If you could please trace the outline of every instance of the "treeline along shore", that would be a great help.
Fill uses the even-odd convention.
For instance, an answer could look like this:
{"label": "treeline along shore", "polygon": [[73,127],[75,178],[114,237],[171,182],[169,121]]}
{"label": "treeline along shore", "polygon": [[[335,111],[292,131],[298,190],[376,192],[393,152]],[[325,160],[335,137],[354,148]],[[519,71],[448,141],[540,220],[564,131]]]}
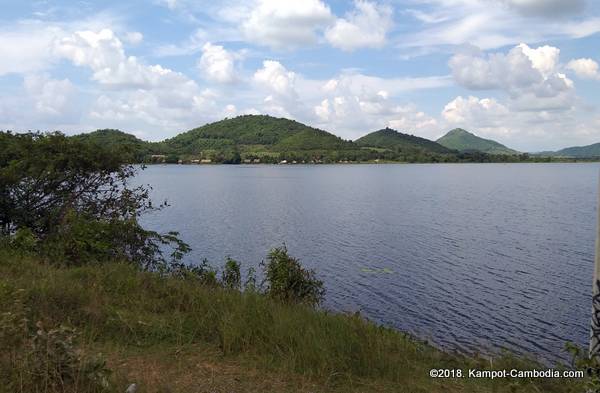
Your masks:
{"label": "treeline along shore", "polygon": [[481,138],[463,129],[454,129],[435,141],[404,133],[388,128],[369,133],[354,141],[346,140],[328,132],[308,126],[293,120],[262,115],[245,115],[204,125],[160,142],[148,142],[119,130],[107,129],[77,135],[72,138],[103,145],[119,151],[128,162],[138,163],[199,164],[317,164],[344,163],[381,163],[392,162],[415,163],[508,162],[557,162],[596,161],[600,159],[600,144],[585,147],[564,149],[556,152],[530,153],[519,152],[492,140]]}
{"label": "treeline along shore", "polygon": [[[493,356],[464,356],[442,351],[405,333],[377,325],[356,314],[333,313],[320,307],[326,289],[315,271],[308,270],[282,246],[271,249],[258,271],[246,270],[239,262],[228,258],[219,268],[203,260],[191,266],[181,261],[190,248],[173,232],[158,233],[139,226],[139,217],[146,212],[165,207],[151,204],[147,188],[128,185],[139,168],[123,160],[125,153],[111,146],[56,134],[20,134],[0,133],[0,382],[0,392],[151,392],[583,392],[594,380],[587,378],[467,378],[468,370],[527,370],[548,368],[535,360],[504,353]],[[454,378],[431,378],[431,369],[455,370]],[[584,363],[581,358],[576,365],[556,365],[556,370],[569,370]]]}

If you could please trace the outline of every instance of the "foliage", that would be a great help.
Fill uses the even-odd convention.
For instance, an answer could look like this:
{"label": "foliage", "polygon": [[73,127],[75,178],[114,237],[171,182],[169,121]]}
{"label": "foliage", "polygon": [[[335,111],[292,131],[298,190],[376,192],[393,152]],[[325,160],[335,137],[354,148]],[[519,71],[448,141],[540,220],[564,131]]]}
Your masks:
{"label": "foliage", "polygon": [[[415,136],[401,133],[388,128],[368,134],[354,142],[344,140],[332,134],[289,119],[260,115],[246,115],[211,123],[183,133],[161,142],[147,142],[118,130],[107,129],[70,137],[80,142],[100,147],[120,157],[122,162],[145,163],[163,162],[173,164],[180,162],[189,164],[201,159],[210,159],[212,163],[237,164],[246,161],[274,164],[285,160],[289,162],[307,163],[370,162],[412,162],[416,163],[443,162],[548,162],[559,160],[572,160],[560,154],[560,158],[552,158],[550,153],[531,156],[522,155],[493,141],[483,139],[460,129],[452,131],[438,142],[451,137],[468,140],[457,148],[461,152],[446,147],[439,143]],[[579,153],[573,154],[578,159],[582,159]],[[583,149],[593,153],[594,147],[590,146],[591,150]]]}
{"label": "foliage", "polygon": [[271,249],[268,255],[267,260],[263,265],[265,272],[266,292],[267,296],[285,303],[303,303],[312,306],[317,305],[322,301],[324,294],[323,282],[317,279],[314,271],[303,268],[298,260],[288,255],[287,248],[284,246]]}
{"label": "foliage", "polygon": [[90,133],[80,134],[72,138],[88,144],[92,144],[109,150],[121,156],[123,162],[143,162],[147,160],[148,156],[159,153],[164,150],[160,143],[153,143],[144,141],[130,134],[125,133],[119,130],[111,129],[102,129]]}
{"label": "foliage", "polygon": [[482,138],[475,135],[462,129],[458,128],[452,130],[437,140],[438,143],[450,149],[451,149],[463,152],[474,151],[496,155],[513,155],[518,154],[518,152],[492,140]]}
{"label": "foliage", "polygon": [[585,382],[586,392],[591,393],[596,393],[600,392],[600,359],[597,357],[590,358],[588,352],[574,343],[568,342],[565,346],[565,350],[572,355],[572,367],[577,369],[586,371],[586,378]]}
{"label": "foliage", "polygon": [[[6,293],[8,288],[3,288],[3,306],[9,310],[0,314],[0,376],[5,385],[0,388],[12,392],[57,391],[86,392],[110,392],[110,371],[101,357],[87,355],[77,344],[79,336],[76,330],[62,325],[48,330],[41,322],[37,322],[36,329],[29,328],[28,309],[25,305],[24,291],[20,290],[13,293]],[[13,304],[5,304],[12,298]]]}
{"label": "foliage", "polygon": [[221,280],[225,288],[234,289],[241,289],[241,277],[240,264],[235,260],[228,257],[225,264]]}
{"label": "foliage", "polygon": [[549,153],[554,156],[565,157],[575,157],[579,158],[594,157],[600,157],[600,143],[596,143],[589,145],[585,146],[581,146],[571,147],[559,150],[560,151]]}
{"label": "foliage", "polygon": [[[123,162],[123,158],[114,150],[65,136],[59,133],[45,134],[36,133],[24,134],[0,133],[0,234],[14,237],[12,244],[18,248],[31,248],[34,244],[37,250],[47,255],[55,262],[78,264],[110,258],[122,258],[145,268],[154,268],[158,265],[176,262],[189,250],[189,246],[179,240],[174,232],[163,234],[145,230],[138,223],[139,216],[145,212],[161,208],[166,205],[154,206],[149,197],[149,189],[143,186],[129,187],[129,181],[136,174],[137,168]],[[167,258],[164,254],[165,248],[171,248],[172,252]],[[24,245],[24,233],[28,241]]]}
{"label": "foliage", "polygon": [[364,136],[355,141],[356,144],[366,147],[374,147],[390,149],[400,151],[415,152],[415,150],[423,150],[421,151],[437,154],[445,154],[452,153],[453,151],[435,142],[412,135],[405,134],[389,128],[384,128],[386,129],[379,130]]}

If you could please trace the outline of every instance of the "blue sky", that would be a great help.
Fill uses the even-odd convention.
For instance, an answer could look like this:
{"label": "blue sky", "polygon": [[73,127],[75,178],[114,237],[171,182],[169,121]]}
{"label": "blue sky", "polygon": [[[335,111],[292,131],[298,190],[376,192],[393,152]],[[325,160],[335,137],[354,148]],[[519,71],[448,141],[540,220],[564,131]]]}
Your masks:
{"label": "blue sky", "polygon": [[302,0],[247,0],[201,1],[184,0],[82,1],[0,1],[0,129],[23,130],[62,130],[69,134],[116,127],[148,140],[160,140],[211,121],[248,113],[259,113],[293,118],[352,140],[385,126],[433,139],[458,126],[524,151],[538,151],[600,142],[600,3],[592,0]]}

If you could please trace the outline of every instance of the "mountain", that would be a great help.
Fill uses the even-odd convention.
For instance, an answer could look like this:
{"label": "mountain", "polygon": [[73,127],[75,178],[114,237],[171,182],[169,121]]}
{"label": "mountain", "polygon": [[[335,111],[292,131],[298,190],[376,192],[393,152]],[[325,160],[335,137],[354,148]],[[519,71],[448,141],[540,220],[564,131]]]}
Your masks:
{"label": "mountain", "polygon": [[501,155],[508,155],[519,154],[518,152],[503,145],[495,141],[479,137],[463,129],[458,128],[450,131],[445,135],[438,139],[437,142],[445,147],[463,152],[474,151],[478,151],[490,154]]}
{"label": "mountain", "polygon": [[285,151],[328,150],[345,150],[358,148],[351,142],[344,140],[328,132],[313,128],[293,120],[263,115],[244,115],[233,118],[221,120],[183,133],[165,141],[165,145],[182,154],[197,154],[206,150],[225,150],[234,149],[245,150],[249,148],[277,152]]}
{"label": "mountain", "polygon": [[562,157],[585,158],[589,158],[600,157],[600,143],[596,143],[591,145],[583,146],[578,146],[566,148],[544,155],[548,155]]}
{"label": "mountain", "polygon": [[71,137],[86,142],[98,144],[115,150],[119,150],[124,154],[131,154],[131,160],[136,162],[143,161],[147,156],[161,152],[163,150],[159,143],[153,143],[142,140],[131,134],[126,133],[119,130],[111,129],[103,129],[89,133],[81,134]]}
{"label": "mountain", "polygon": [[436,142],[423,138],[407,134],[401,133],[395,130],[388,128],[387,128],[370,133],[356,140],[355,143],[360,146],[365,147],[372,147],[389,149],[403,151],[419,149],[428,152],[443,154],[451,153],[454,151]]}

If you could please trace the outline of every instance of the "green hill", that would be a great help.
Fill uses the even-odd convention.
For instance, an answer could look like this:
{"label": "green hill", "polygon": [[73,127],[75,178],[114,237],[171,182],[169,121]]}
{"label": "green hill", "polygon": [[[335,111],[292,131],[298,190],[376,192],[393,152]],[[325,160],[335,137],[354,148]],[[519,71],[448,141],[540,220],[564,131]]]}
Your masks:
{"label": "green hill", "polygon": [[404,151],[418,149],[429,152],[443,154],[452,153],[453,151],[448,148],[430,140],[412,135],[401,133],[395,130],[388,128],[387,128],[371,133],[362,137],[354,142],[360,146],[381,148]]}
{"label": "green hill", "polygon": [[325,131],[313,128],[293,120],[282,118],[277,118],[265,115],[245,115],[234,118],[218,121],[186,132],[165,141],[166,145],[182,154],[198,154],[205,150],[238,149],[242,150],[262,148],[270,151],[309,150],[330,150],[351,149],[355,148],[354,144]]}
{"label": "green hill", "polygon": [[578,146],[566,148],[560,150],[552,153],[549,155],[555,156],[566,157],[583,158],[587,158],[600,157],[600,143],[596,143],[591,145],[583,146]]}
{"label": "green hill", "polygon": [[137,162],[142,161],[149,155],[160,153],[164,150],[159,143],[155,143],[144,141],[131,134],[126,133],[119,130],[111,129],[103,129],[89,133],[81,134],[73,136],[74,139],[78,139],[86,142],[95,143],[109,148],[115,150],[119,150],[124,154],[130,154],[132,160]]}
{"label": "green hill", "polygon": [[445,135],[437,140],[438,143],[450,149],[458,150],[462,152],[475,151],[498,155],[507,155],[518,154],[518,152],[503,145],[495,141],[479,137],[463,129],[458,128],[450,131]]}

